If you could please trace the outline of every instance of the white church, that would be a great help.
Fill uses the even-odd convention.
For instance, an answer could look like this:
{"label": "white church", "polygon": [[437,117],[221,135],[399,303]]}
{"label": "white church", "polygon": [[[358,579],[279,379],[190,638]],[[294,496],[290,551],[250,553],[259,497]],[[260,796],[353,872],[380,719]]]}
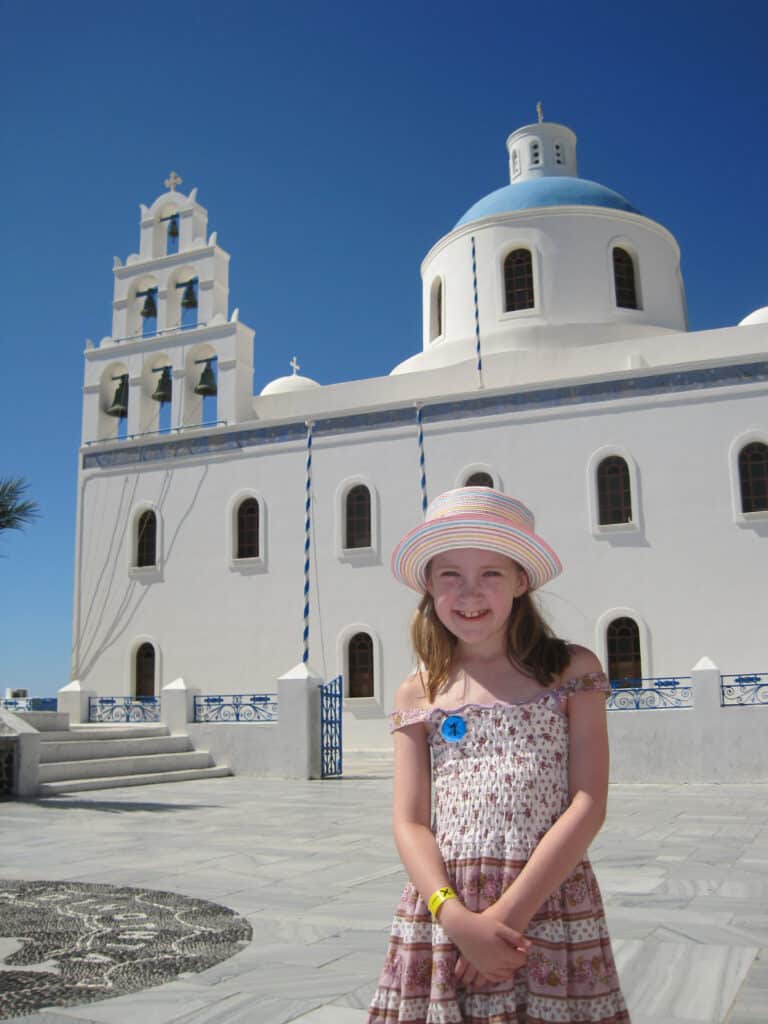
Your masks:
{"label": "white church", "polygon": [[77,514],[72,677],[99,696],[152,696],[176,678],[204,694],[263,693],[307,654],[318,677],[343,676],[345,742],[351,748],[387,746],[386,718],[396,686],[412,666],[407,627],[417,599],[390,578],[389,555],[396,541],[422,515],[423,499],[468,482],[492,485],[523,500],[565,565],[564,574],[538,594],[544,613],[560,635],[595,649],[618,684],[686,674],[704,653],[728,673],[759,671],[768,665],[766,577],[768,530],[768,307],[732,327],[689,333],[678,243],[669,231],[610,188],[578,176],[575,134],[566,126],[541,121],[518,129],[507,138],[510,183],[474,202],[422,259],[423,331],[421,350],[382,377],[322,386],[297,372],[267,383],[254,376],[254,335],[229,305],[229,255],[208,230],[207,212],[172,173],[165,192],[141,212],[139,251],[115,262],[112,334],[86,348]]}

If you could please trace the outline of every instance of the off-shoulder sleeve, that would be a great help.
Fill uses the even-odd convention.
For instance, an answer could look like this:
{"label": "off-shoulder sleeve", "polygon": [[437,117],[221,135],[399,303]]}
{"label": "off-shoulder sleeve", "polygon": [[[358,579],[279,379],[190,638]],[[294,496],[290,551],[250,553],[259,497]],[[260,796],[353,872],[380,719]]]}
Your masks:
{"label": "off-shoulder sleeve", "polygon": [[396,710],[388,715],[390,733],[425,720],[430,710],[423,708],[411,708],[403,710]]}
{"label": "off-shoulder sleeve", "polygon": [[607,696],[611,690],[609,681],[605,673],[601,671],[586,674],[569,680],[562,686],[562,690],[569,694],[585,692],[601,692]]}

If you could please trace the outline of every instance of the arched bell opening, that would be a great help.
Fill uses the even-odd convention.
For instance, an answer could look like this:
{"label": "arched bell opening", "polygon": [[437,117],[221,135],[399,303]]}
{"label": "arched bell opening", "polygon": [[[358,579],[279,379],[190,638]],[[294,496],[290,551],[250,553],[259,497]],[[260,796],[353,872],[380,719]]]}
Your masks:
{"label": "arched bell opening", "polygon": [[159,283],[153,275],[142,275],[136,282],[128,298],[126,326],[128,339],[144,338],[156,335],[159,326],[160,308]]}
{"label": "arched bell opening", "polygon": [[171,413],[173,398],[173,368],[170,356],[166,353],[157,353],[145,361],[142,372],[142,385],[139,400],[141,404],[139,419],[139,432],[167,432],[171,429],[172,417]]}
{"label": "arched bell opening", "polygon": [[152,242],[152,254],[154,258],[178,253],[180,248],[181,228],[180,210],[176,204],[171,201],[162,205],[161,209],[155,212],[155,219]]}
{"label": "arched bell opening", "polygon": [[102,374],[100,383],[98,439],[123,438],[127,435],[127,420],[130,395],[128,367],[121,363],[115,363],[107,367]]}
{"label": "arched bell opening", "polygon": [[166,327],[170,329],[188,330],[199,325],[199,281],[197,269],[190,264],[176,269],[168,280],[166,303]]}
{"label": "arched bell opening", "polygon": [[185,366],[185,380],[183,422],[185,426],[204,425],[215,425],[218,421],[218,363],[217,354],[211,345],[201,345],[194,348],[188,356]]}

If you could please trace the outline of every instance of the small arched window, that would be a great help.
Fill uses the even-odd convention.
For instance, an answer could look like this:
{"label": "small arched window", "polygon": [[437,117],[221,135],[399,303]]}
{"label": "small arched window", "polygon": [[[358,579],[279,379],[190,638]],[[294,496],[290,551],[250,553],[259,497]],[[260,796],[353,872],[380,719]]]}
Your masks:
{"label": "small arched window", "polygon": [[136,653],[135,676],[135,698],[155,697],[155,649],[151,643],[146,642],[140,645]]}
{"label": "small arched window", "polygon": [[479,471],[471,474],[467,479],[464,486],[472,486],[494,488],[494,481],[490,474],[483,471]]}
{"label": "small arched window", "polygon": [[433,283],[431,289],[430,316],[430,342],[443,334],[443,295],[442,280],[438,277]]}
{"label": "small arched window", "polygon": [[620,456],[609,456],[600,462],[597,469],[598,521],[600,525],[606,525],[632,522],[632,504],[629,467],[626,461]]}
{"label": "small arched window", "polygon": [[504,263],[505,311],[514,311],[534,307],[534,293],[532,259],[531,252],[526,249],[515,249],[506,256]]}
{"label": "small arched window", "polygon": [[530,143],[529,151],[530,165],[532,167],[540,166],[541,161],[541,153],[540,144],[537,140]]}
{"label": "small arched window", "polygon": [[371,547],[371,497],[369,489],[364,485],[358,485],[351,488],[345,499],[345,548],[350,549]]}
{"label": "small arched window", "polygon": [[742,512],[746,513],[768,511],[768,445],[761,442],[752,442],[743,447],[739,453],[738,462]]}
{"label": "small arched window", "polygon": [[520,172],[520,159],[518,150],[514,149],[512,152],[512,173],[513,177],[519,176]]}
{"label": "small arched window", "polygon": [[248,498],[239,505],[237,513],[237,534],[236,555],[237,559],[258,558],[260,554],[259,534],[260,518],[259,502],[253,498]]}
{"label": "small arched window", "polygon": [[639,628],[636,622],[627,616],[613,620],[607,627],[607,646],[608,675],[612,685],[641,687],[642,670]]}
{"label": "small arched window", "polygon": [[139,516],[137,524],[136,553],[136,567],[156,566],[157,521],[155,513],[148,509]]}
{"label": "small arched window", "polygon": [[563,144],[558,142],[554,144],[554,151],[555,163],[558,165],[562,165],[565,163],[564,152]]}
{"label": "small arched window", "polygon": [[374,693],[374,678],[373,645],[371,637],[366,633],[361,632],[354,635],[349,641],[348,654],[349,677],[348,686],[348,693],[350,697],[372,697]]}
{"label": "small arched window", "polygon": [[613,250],[613,262],[616,305],[621,308],[638,309],[638,305],[634,259],[624,248],[616,247]]}

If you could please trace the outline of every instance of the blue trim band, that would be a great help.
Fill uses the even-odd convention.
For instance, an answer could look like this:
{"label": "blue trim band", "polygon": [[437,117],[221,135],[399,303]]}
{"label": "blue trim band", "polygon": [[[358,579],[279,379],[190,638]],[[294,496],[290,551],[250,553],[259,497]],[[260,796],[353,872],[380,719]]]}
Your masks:
{"label": "blue trim band", "polygon": [[[496,395],[471,396],[422,406],[423,419],[434,423],[458,419],[550,408],[565,408],[583,404],[759,383],[768,382],[768,361],[762,361],[607,380],[564,386],[555,386]],[[144,444],[126,449],[121,442],[112,449],[83,453],[83,469],[122,466],[294,441],[306,442],[306,421],[298,421],[278,426],[235,430],[209,435]],[[313,422],[314,438],[413,424],[413,404],[392,409],[318,419]]]}

